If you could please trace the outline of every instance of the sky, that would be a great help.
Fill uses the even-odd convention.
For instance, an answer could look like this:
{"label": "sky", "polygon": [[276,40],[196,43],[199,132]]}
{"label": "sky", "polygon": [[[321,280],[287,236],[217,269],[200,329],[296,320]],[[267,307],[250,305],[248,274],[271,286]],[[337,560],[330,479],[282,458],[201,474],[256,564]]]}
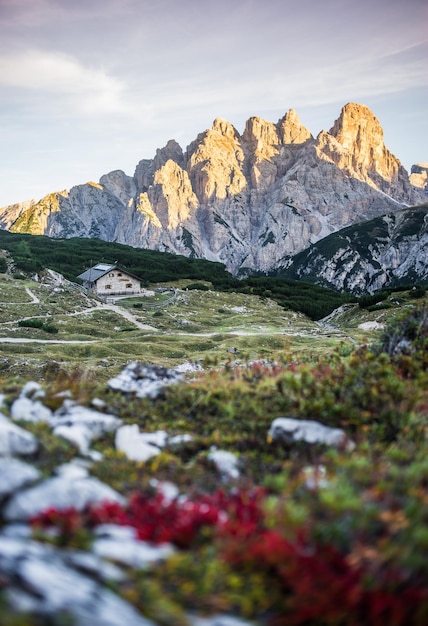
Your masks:
{"label": "sky", "polygon": [[151,157],[172,138],[184,148],[219,117],[229,120],[241,134],[249,117],[256,115],[275,123],[292,107],[315,137],[322,130],[329,130],[348,101],[367,105],[383,125],[385,144],[409,171],[413,163],[428,162],[428,1],[419,0],[0,0],[0,207],[45,195],[89,181],[98,181],[103,174],[119,169],[132,176],[139,160]]}

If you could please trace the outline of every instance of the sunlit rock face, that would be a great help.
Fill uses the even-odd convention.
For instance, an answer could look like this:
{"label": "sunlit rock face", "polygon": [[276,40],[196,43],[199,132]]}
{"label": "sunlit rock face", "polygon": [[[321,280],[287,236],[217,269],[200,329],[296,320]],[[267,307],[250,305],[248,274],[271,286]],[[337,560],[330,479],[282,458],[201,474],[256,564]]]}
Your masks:
{"label": "sunlit rock face", "polygon": [[412,165],[410,174],[409,179],[412,185],[417,188],[423,190],[428,195],[428,163],[420,163],[418,164]]}
{"label": "sunlit rock face", "polygon": [[0,210],[0,226],[16,232],[27,232],[55,237],[94,237],[141,247],[223,262],[229,271],[240,276],[252,271],[268,272],[289,265],[293,256],[330,234],[344,227],[425,201],[422,180],[427,170],[415,171],[411,182],[399,161],[385,146],[380,123],[368,108],[351,102],[345,106],[329,132],[323,131],[315,139],[291,108],[276,124],[256,116],[248,119],[242,134],[228,121],[218,118],[184,150],[172,139],[151,159],[143,159],[137,165],[133,177],[117,170],[102,176],[99,183],[88,183],[65,191],[50,194],[40,201],[13,205]]}

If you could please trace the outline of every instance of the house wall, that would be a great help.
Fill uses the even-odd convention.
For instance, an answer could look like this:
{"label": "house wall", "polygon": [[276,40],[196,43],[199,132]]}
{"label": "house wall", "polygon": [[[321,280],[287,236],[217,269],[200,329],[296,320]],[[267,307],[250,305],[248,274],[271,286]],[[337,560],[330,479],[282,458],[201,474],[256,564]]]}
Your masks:
{"label": "house wall", "polygon": [[131,276],[122,270],[122,271],[116,269],[99,278],[96,284],[96,293],[103,296],[114,295],[121,295],[139,293],[141,292],[141,285],[139,280]]}

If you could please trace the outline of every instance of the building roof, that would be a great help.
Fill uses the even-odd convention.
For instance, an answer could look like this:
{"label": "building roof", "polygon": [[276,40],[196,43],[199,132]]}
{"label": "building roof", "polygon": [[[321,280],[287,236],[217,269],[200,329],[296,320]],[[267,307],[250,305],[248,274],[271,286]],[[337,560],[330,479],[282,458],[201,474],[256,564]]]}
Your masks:
{"label": "building roof", "polygon": [[96,282],[100,278],[113,269],[116,268],[116,265],[112,265],[100,263],[87,270],[78,276],[82,281],[91,282]]}
{"label": "building roof", "polygon": [[141,280],[139,277],[126,270],[125,270],[114,264],[100,263],[90,268],[78,276],[79,279],[86,282],[96,282],[100,278],[112,270],[116,269],[122,272],[127,275],[135,278]]}

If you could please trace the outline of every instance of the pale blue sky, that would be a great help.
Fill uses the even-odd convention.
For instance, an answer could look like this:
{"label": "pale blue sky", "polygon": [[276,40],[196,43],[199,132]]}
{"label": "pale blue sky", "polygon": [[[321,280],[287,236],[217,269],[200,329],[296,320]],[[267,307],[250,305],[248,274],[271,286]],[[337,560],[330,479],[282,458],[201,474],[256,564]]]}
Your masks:
{"label": "pale blue sky", "polygon": [[242,133],[246,119],[255,114],[275,122],[293,107],[313,134],[330,129],[345,103],[352,101],[367,105],[379,119],[385,131],[385,143],[409,171],[414,162],[428,162],[428,2],[422,0],[82,0],[0,0],[0,206],[33,198],[91,180],[98,180],[102,174],[119,168],[132,175],[139,160],[152,157],[172,137],[184,148],[218,116],[227,119]]}

